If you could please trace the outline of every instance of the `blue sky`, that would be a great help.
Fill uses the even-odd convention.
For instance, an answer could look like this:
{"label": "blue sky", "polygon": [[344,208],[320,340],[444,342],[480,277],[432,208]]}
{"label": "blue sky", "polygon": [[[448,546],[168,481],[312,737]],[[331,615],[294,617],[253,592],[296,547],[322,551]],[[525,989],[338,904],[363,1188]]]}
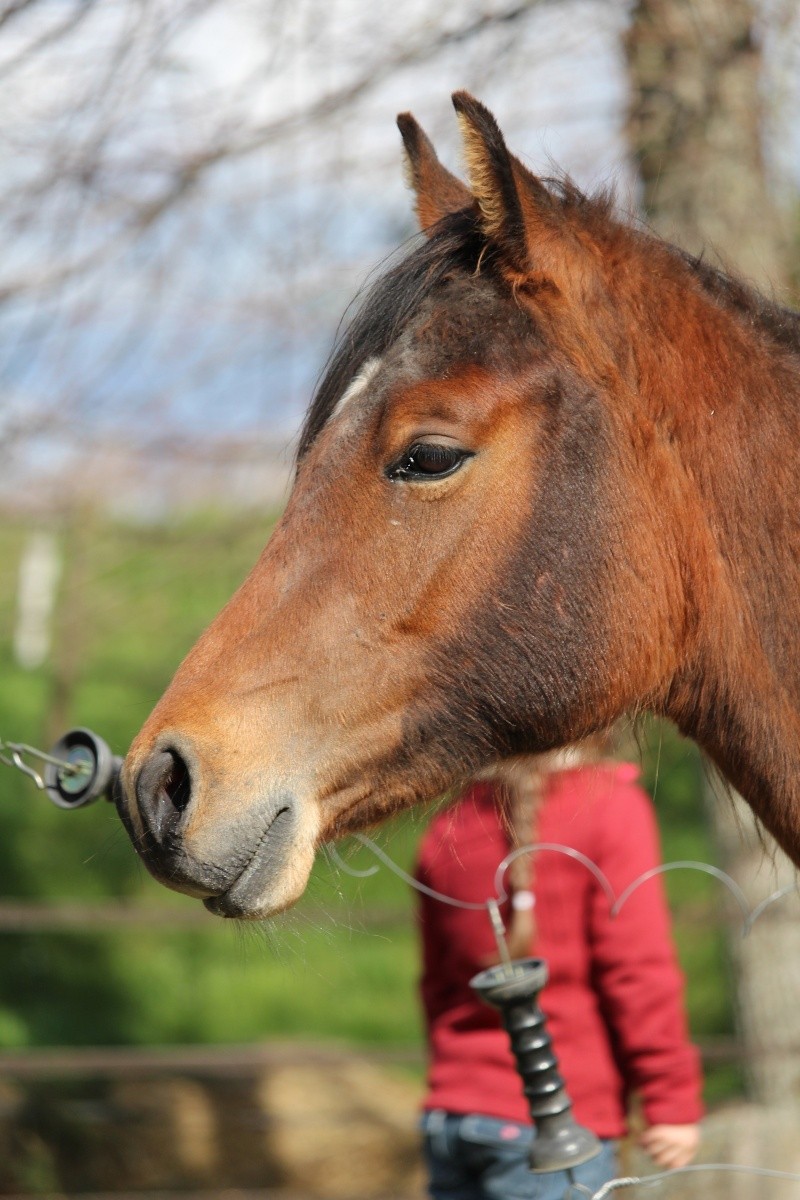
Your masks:
{"label": "blue sky", "polygon": [[[102,69],[124,30],[125,2],[107,0],[95,24],[81,29],[72,42],[5,80],[1,68],[32,33],[4,40],[0,61],[7,188],[35,172],[56,147],[68,167],[63,181],[18,212],[10,201],[0,204],[7,252],[0,270],[0,287],[27,273],[53,274],[109,242],[114,249],[64,287],[39,288],[22,302],[0,308],[0,380],[5,398],[0,415],[52,409],[48,454],[96,436],[181,436],[197,440],[259,428],[287,437],[296,429],[342,312],[368,271],[412,230],[410,199],[403,185],[395,113],[410,107],[433,136],[443,160],[458,170],[460,153],[449,93],[465,85],[493,108],[513,149],[536,169],[565,168],[584,186],[614,182],[624,205],[635,204],[636,192],[622,133],[626,94],[620,38],[625,22],[626,4],[587,0],[542,3],[521,25],[495,29],[426,58],[430,40],[507,4],[459,0],[432,18],[429,0],[365,6],[356,0],[299,0],[291,5],[240,0],[210,6],[208,17],[181,30],[145,29],[109,86]],[[208,172],[202,183],[144,236],[132,240],[119,234],[134,207],[158,194],[175,163],[223,137],[240,139],[357,79],[373,64],[404,57],[416,46],[423,60],[398,66],[339,113]],[[777,175],[787,192],[800,184],[799,73],[785,41],[772,37],[766,86],[781,90],[780,114],[770,140]],[[71,151],[99,143],[96,175],[80,187],[70,184]]]}

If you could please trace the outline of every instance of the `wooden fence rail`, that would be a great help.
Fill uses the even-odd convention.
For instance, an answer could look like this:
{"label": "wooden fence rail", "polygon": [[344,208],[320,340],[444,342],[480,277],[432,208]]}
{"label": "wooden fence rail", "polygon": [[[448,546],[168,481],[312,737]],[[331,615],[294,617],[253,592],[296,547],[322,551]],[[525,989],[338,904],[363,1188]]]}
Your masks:
{"label": "wooden fence rail", "polygon": [[[291,1066],[332,1065],[355,1059],[383,1066],[422,1067],[425,1054],[420,1046],[368,1048],[287,1041],[283,1042],[207,1045],[73,1047],[34,1047],[0,1051],[0,1077],[24,1080],[102,1076],[125,1078],[155,1075],[252,1076],[270,1068]],[[696,1042],[705,1063],[712,1064],[744,1061],[745,1051],[737,1038],[718,1038]],[[747,1052],[749,1056],[769,1057],[787,1052],[785,1045],[763,1045]],[[800,1044],[790,1051],[800,1055]]]}

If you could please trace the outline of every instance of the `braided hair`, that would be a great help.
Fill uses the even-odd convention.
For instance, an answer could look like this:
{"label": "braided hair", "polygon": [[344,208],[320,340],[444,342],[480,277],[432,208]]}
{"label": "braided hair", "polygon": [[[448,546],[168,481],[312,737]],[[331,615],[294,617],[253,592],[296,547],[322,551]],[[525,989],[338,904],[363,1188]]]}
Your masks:
{"label": "braided hair", "polygon": [[[503,766],[496,779],[499,784],[499,802],[507,827],[511,850],[537,842],[540,816],[552,775],[560,771],[597,762],[606,748],[606,739],[598,737],[558,751],[518,758]],[[511,959],[525,958],[531,954],[536,931],[534,883],[535,879],[535,855],[521,853],[509,865],[506,878],[511,897],[511,913],[507,923],[506,940]]]}

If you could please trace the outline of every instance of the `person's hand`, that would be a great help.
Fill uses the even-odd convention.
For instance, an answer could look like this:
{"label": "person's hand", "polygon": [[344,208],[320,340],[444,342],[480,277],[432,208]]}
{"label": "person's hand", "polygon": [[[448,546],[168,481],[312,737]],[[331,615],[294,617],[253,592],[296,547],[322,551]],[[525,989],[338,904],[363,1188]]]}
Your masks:
{"label": "person's hand", "polygon": [[639,1137],[639,1144],[658,1166],[667,1169],[674,1169],[685,1166],[691,1162],[697,1151],[700,1140],[700,1132],[698,1124],[678,1125],[659,1124],[649,1127]]}

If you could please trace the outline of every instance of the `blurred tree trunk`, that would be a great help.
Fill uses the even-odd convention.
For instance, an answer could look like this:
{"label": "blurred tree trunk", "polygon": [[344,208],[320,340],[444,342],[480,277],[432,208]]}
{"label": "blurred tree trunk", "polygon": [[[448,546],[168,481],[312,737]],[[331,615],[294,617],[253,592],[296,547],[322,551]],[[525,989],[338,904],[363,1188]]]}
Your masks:
{"label": "blurred tree trunk", "polygon": [[629,139],[644,186],[644,208],[659,233],[695,253],[707,248],[761,288],[780,290],[785,284],[785,245],[778,208],[770,196],[763,152],[764,103],[761,88],[762,53],[755,32],[755,0],[638,0],[634,7],[626,47],[631,93],[628,124]]}
{"label": "blurred tree trunk", "polygon": [[[629,139],[642,178],[645,215],[660,233],[695,253],[710,248],[724,263],[762,288],[780,294],[787,282],[785,247],[777,205],[770,196],[762,143],[763,116],[760,47],[754,33],[755,0],[637,0],[626,42],[630,84]],[[796,920],[796,900],[787,897],[768,910],[745,941],[737,906],[732,905],[730,945],[737,983],[737,1005],[753,1097],[770,1105],[799,1099],[800,1088],[800,926]],[[752,905],[795,878],[794,868],[769,838],[756,830],[749,809],[736,797],[728,798],[720,786],[708,799],[724,868],[738,881]]]}

